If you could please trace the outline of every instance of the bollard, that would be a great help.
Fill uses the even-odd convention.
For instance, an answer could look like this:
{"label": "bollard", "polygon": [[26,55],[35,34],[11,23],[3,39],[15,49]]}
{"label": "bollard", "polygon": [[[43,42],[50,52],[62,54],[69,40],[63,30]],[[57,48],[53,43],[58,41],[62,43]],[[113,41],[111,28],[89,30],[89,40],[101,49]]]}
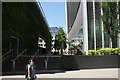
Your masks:
{"label": "bollard", "polygon": [[47,70],[47,60],[45,60],[45,70]]}
{"label": "bollard", "polygon": [[15,61],[13,59],[13,70],[15,70]]}

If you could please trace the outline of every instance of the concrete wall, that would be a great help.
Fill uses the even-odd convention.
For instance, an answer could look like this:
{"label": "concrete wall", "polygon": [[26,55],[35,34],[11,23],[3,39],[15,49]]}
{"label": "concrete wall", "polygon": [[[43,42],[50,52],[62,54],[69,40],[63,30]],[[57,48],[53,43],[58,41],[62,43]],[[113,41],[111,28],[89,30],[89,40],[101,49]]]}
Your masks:
{"label": "concrete wall", "polygon": [[73,55],[63,55],[61,58],[61,64],[63,69],[67,70],[82,69],[90,69],[105,68],[116,68],[120,65],[118,65],[118,61],[120,61],[120,59],[117,57],[120,57],[120,56],[115,55],[109,56],[111,55],[101,56],[87,56]]}

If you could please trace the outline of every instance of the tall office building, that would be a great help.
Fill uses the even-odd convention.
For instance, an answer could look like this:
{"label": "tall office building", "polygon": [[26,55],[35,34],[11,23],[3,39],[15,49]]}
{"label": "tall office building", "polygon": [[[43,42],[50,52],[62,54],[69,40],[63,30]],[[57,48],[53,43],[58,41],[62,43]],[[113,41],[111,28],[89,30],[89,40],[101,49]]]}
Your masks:
{"label": "tall office building", "polygon": [[51,52],[54,52],[55,50],[54,46],[55,42],[55,36],[58,32],[59,28],[57,27],[50,27],[50,32],[52,36],[52,44],[51,49],[52,47]]}
{"label": "tall office building", "polygon": [[[101,17],[102,13],[102,10],[100,6],[101,6],[100,2],[94,2],[95,1],[93,0],[93,2],[87,2],[86,0],[81,0],[81,2],[66,2],[66,10],[67,10],[66,14],[67,18],[66,19],[67,25],[66,32],[67,30],[68,40],[69,40],[71,44],[70,44],[69,48],[71,48],[71,46],[82,49],[82,50],[87,52],[88,54],[88,50],[92,49],[95,50],[100,48],[109,47],[110,45],[109,37],[110,38],[106,33],[102,32],[106,30],[104,29]],[[118,39],[117,42],[118,44],[119,42],[120,44],[120,39]],[[116,43],[116,47],[117,47],[117,45]],[[119,44],[118,45],[119,48]]]}
{"label": "tall office building", "polygon": [[[27,53],[30,54],[34,54],[34,53],[38,48],[44,52],[40,52],[42,53],[48,53],[51,48],[51,35],[49,29],[49,25],[48,25],[41,6],[40,7],[40,3],[36,2],[30,2],[32,3],[24,2],[10,2],[12,3],[7,2],[3,2],[2,5],[2,46],[3,44],[2,48],[3,54],[4,54],[12,50],[12,54],[14,55],[18,55],[22,50],[27,49]],[[41,39],[41,38],[45,40],[44,41],[42,40]],[[7,15],[9,16],[6,16]]]}

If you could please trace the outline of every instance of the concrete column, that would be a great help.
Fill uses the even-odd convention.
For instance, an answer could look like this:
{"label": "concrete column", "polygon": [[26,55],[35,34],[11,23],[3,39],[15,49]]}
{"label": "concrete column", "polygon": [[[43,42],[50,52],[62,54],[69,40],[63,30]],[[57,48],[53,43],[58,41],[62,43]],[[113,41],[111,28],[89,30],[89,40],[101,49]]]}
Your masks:
{"label": "concrete column", "polygon": [[83,6],[83,49],[86,53],[87,55],[88,53],[88,24],[87,11],[87,0],[82,0]]}
{"label": "concrete column", "polygon": [[[67,14],[67,0],[65,0],[65,5],[66,17],[66,36],[67,38],[68,39],[68,27]],[[67,54],[69,53],[68,48],[69,50],[69,44],[67,44],[67,46],[66,50]],[[69,41],[67,40],[67,42]]]}
{"label": "concrete column", "polygon": [[[118,34],[117,43],[117,47],[120,48],[120,33]],[[120,16],[118,13],[117,18],[119,21],[119,16]],[[117,6],[119,1],[120,0],[117,0]],[[118,11],[119,11],[118,7],[117,10]],[[118,21],[118,24],[120,27],[119,23]]]}
{"label": "concrete column", "polygon": [[[102,28],[102,48],[104,48],[104,28],[102,18],[101,19],[102,24],[101,22]],[[103,11],[101,7],[101,15],[103,15]],[[101,1],[101,5],[102,7],[102,3]]]}
{"label": "concrete column", "polygon": [[94,49],[96,52],[96,26],[95,23],[96,25],[95,20],[95,1],[93,0],[93,13],[94,25]]}

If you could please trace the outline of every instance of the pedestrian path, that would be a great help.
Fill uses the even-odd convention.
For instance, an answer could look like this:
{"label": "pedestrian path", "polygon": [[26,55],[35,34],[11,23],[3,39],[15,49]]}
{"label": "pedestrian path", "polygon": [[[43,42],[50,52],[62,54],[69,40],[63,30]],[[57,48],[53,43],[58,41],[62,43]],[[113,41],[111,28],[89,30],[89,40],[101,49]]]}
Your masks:
{"label": "pedestrian path", "polygon": [[98,69],[84,70],[72,71],[68,71],[65,73],[51,74],[47,74],[39,75],[38,73],[38,78],[118,78],[118,69],[117,68],[115,69]]}
{"label": "pedestrian path", "polygon": [[[40,78],[118,78],[118,68],[110,68],[108,69],[90,69],[82,70],[68,71],[61,73],[47,74],[37,74],[37,77]],[[1,76],[0,78],[23,78],[26,76],[22,75],[13,75],[9,76]]]}

